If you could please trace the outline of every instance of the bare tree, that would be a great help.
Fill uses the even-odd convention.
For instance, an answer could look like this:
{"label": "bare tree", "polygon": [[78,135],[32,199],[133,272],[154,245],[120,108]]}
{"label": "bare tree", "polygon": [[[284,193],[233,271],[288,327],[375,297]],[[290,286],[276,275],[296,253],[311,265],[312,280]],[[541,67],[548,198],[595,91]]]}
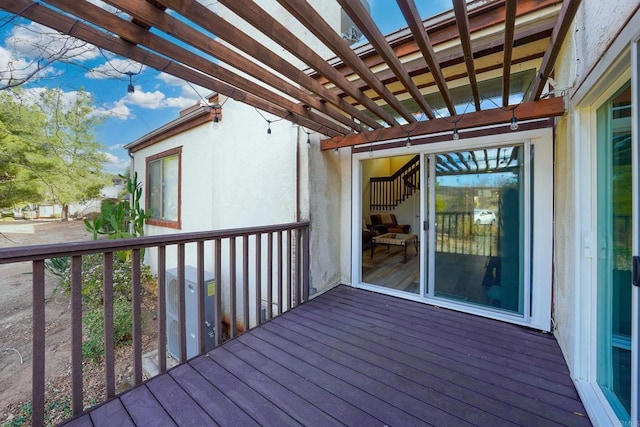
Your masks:
{"label": "bare tree", "polygon": [[19,23],[15,17],[10,21],[14,26],[9,36],[4,39],[5,46],[0,46],[0,90],[10,89],[32,82],[43,79],[60,77],[64,70],[52,67],[53,63],[78,65],[85,60],[94,58],[99,54],[96,47],[87,43],[66,35],[62,34],[36,23]]}

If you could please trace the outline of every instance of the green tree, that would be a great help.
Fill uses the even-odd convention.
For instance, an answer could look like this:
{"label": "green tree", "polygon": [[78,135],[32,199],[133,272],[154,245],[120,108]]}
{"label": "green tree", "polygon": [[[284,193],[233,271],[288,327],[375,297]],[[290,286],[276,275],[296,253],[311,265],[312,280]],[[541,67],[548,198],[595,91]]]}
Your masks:
{"label": "green tree", "polygon": [[95,140],[94,132],[103,120],[93,113],[93,102],[91,96],[83,90],[70,94],[57,89],[46,89],[40,95],[38,103],[24,101],[23,91],[19,88],[0,92],[0,205],[10,206],[18,202],[35,202],[49,201],[63,205],[63,220],[68,219],[68,204],[97,197],[104,186],[109,184],[109,180],[103,172],[105,157],[100,143]]}
{"label": "green tree", "polygon": [[69,99],[61,90],[53,89],[41,93],[41,107],[46,119],[41,153],[45,155],[44,159],[38,159],[38,168],[41,172],[41,179],[45,187],[45,197],[63,206],[62,220],[68,219],[68,204],[98,197],[102,188],[109,183],[109,179],[103,172],[105,157],[100,143],[95,140],[94,130],[102,123],[102,119],[93,113],[93,101],[89,93],[81,90]]}
{"label": "green tree", "polygon": [[21,202],[29,202],[36,203],[42,200],[43,190],[38,168],[31,165],[33,161],[42,156],[41,149],[45,117],[41,110],[35,105],[22,102],[20,96],[21,90],[5,91],[0,93],[0,208],[9,207]]}

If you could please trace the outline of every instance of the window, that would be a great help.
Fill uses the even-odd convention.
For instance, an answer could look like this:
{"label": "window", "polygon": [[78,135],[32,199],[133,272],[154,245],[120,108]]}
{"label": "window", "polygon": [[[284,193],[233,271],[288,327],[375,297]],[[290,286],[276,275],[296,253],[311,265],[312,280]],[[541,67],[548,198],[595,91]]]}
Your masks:
{"label": "window", "polygon": [[181,200],[181,157],[182,147],[178,147],[146,158],[147,176],[146,210],[150,213],[150,217],[147,221],[148,224],[176,228],[180,228]]}

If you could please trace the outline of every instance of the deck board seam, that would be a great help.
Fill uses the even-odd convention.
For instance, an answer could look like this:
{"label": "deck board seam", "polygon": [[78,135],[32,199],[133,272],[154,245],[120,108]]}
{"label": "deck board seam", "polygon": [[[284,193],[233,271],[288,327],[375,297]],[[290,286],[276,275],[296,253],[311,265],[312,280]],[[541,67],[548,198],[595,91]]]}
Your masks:
{"label": "deck board seam", "polygon": [[[570,396],[559,395],[551,391],[546,390],[536,386],[535,384],[529,384],[513,379],[509,378],[509,381],[513,383],[514,392],[521,389],[522,386],[534,388],[542,391],[543,392],[556,395],[559,399],[567,399],[571,401],[576,401],[576,399]],[[435,353],[431,350],[427,350],[416,348],[421,354],[425,353],[433,355],[440,359],[446,359],[446,356],[439,353]],[[317,322],[325,322],[328,320],[320,316],[315,315],[310,320]],[[405,349],[404,353],[412,357],[420,360],[424,360],[424,358],[408,351]],[[294,314],[304,317],[301,310],[299,310]],[[342,327],[339,325],[326,325],[329,327]],[[463,371],[456,370],[456,372],[460,372],[461,374],[468,375]],[[364,335],[361,334],[357,336],[365,340]],[[367,329],[357,328],[368,333]],[[487,382],[486,380],[476,378],[480,381]],[[444,369],[452,369],[449,367],[443,366]],[[456,362],[457,365],[464,366],[460,363]],[[436,364],[442,366],[440,363],[434,362]],[[475,367],[471,366],[469,367],[476,369]],[[351,328],[355,328],[352,325]],[[348,333],[350,332],[346,331],[344,332]]]}
{"label": "deck board seam", "polygon": [[[557,417],[551,418],[540,415],[540,411],[552,409],[560,412],[567,413],[568,409],[558,408],[544,402],[540,402],[530,398],[526,398],[535,404],[537,411],[523,407],[514,406],[512,402],[479,391],[434,373],[429,370],[423,370],[415,366],[390,357],[387,353],[375,353],[372,349],[366,348],[353,342],[331,335],[325,335],[329,338],[341,342],[345,345],[353,347],[362,357],[364,351],[370,353],[380,358],[388,360],[397,366],[419,371],[422,375],[431,377],[436,381],[445,384],[450,384],[449,388],[454,388],[463,390],[471,395],[490,400],[509,407],[514,407],[524,413],[543,418],[553,422],[557,422]],[[513,392],[499,387],[463,373],[456,373],[456,374],[467,378],[478,384],[491,389],[495,388],[511,395],[517,395]],[[303,327],[318,334],[325,334],[322,332],[314,329],[298,321],[287,319],[282,319],[280,323],[288,322],[293,326]],[[452,393],[446,393],[435,389],[431,386],[418,382],[418,383],[435,390],[440,393],[445,394],[455,399],[457,397]],[[396,375],[400,375],[417,383],[417,381],[402,374],[396,373]],[[429,365],[438,366],[436,362],[426,361]],[[476,408],[480,408],[475,405],[470,405]],[[378,366],[384,369],[384,366],[376,365]],[[468,403],[462,399],[461,402]]]}
{"label": "deck board seam", "polygon": [[[402,409],[397,407],[391,403],[373,394],[368,390],[362,388],[349,382],[348,382],[332,373],[325,370],[319,367],[309,363],[284,348],[279,348],[279,350],[284,352],[290,356],[294,358],[315,369],[319,370],[322,374],[327,375],[335,379],[334,382],[343,382],[365,394],[370,396],[375,399],[394,408],[399,411],[403,413],[408,417],[428,423],[426,420],[422,420],[415,415],[408,412]],[[272,344],[262,337],[255,334],[265,330],[262,327],[258,330],[252,330],[248,334],[255,338],[260,340],[265,343],[272,345]],[[320,384],[316,383],[315,384],[321,387],[327,389]],[[383,422],[385,420],[380,420]],[[332,391],[326,390],[330,392]],[[268,331],[265,332],[269,333]]]}
{"label": "deck board seam", "polygon": [[[407,331],[401,331],[396,328],[386,325],[389,323],[383,320],[377,321],[363,321],[360,317],[368,315],[365,313],[360,313],[353,309],[349,310],[343,308],[338,310],[331,310],[334,314],[350,320],[354,322],[360,322],[368,324],[387,335],[396,342],[412,345],[417,348],[422,349],[420,345],[424,339],[436,345],[442,345],[432,341],[437,340],[443,342],[443,338],[425,333],[410,333]],[[504,356],[472,346],[466,341],[460,342],[460,347],[448,345],[444,348],[453,353],[457,353],[463,356],[471,354],[461,350],[466,348],[475,352],[479,352],[497,357],[504,358]],[[525,361],[512,360],[508,358],[507,359],[517,376],[526,375],[531,376],[534,374],[522,373],[517,369],[526,368]],[[316,306],[309,306],[304,310],[300,310],[305,312],[312,311],[325,311]],[[480,362],[482,362],[482,358],[474,357]],[[539,379],[535,375],[531,380]],[[567,382],[566,387],[573,386]],[[370,316],[369,319],[376,319]],[[540,366],[539,369],[544,369]]]}

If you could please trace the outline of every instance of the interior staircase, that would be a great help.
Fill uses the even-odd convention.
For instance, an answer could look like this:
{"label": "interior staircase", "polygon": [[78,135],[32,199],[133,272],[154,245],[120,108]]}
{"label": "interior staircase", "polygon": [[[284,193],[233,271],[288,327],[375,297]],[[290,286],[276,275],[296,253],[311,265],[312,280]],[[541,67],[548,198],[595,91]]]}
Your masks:
{"label": "interior staircase", "polygon": [[405,200],[412,195],[415,190],[419,188],[420,170],[420,156],[416,155],[391,176],[385,177],[374,177],[370,178],[370,210],[377,211],[392,210]]}

